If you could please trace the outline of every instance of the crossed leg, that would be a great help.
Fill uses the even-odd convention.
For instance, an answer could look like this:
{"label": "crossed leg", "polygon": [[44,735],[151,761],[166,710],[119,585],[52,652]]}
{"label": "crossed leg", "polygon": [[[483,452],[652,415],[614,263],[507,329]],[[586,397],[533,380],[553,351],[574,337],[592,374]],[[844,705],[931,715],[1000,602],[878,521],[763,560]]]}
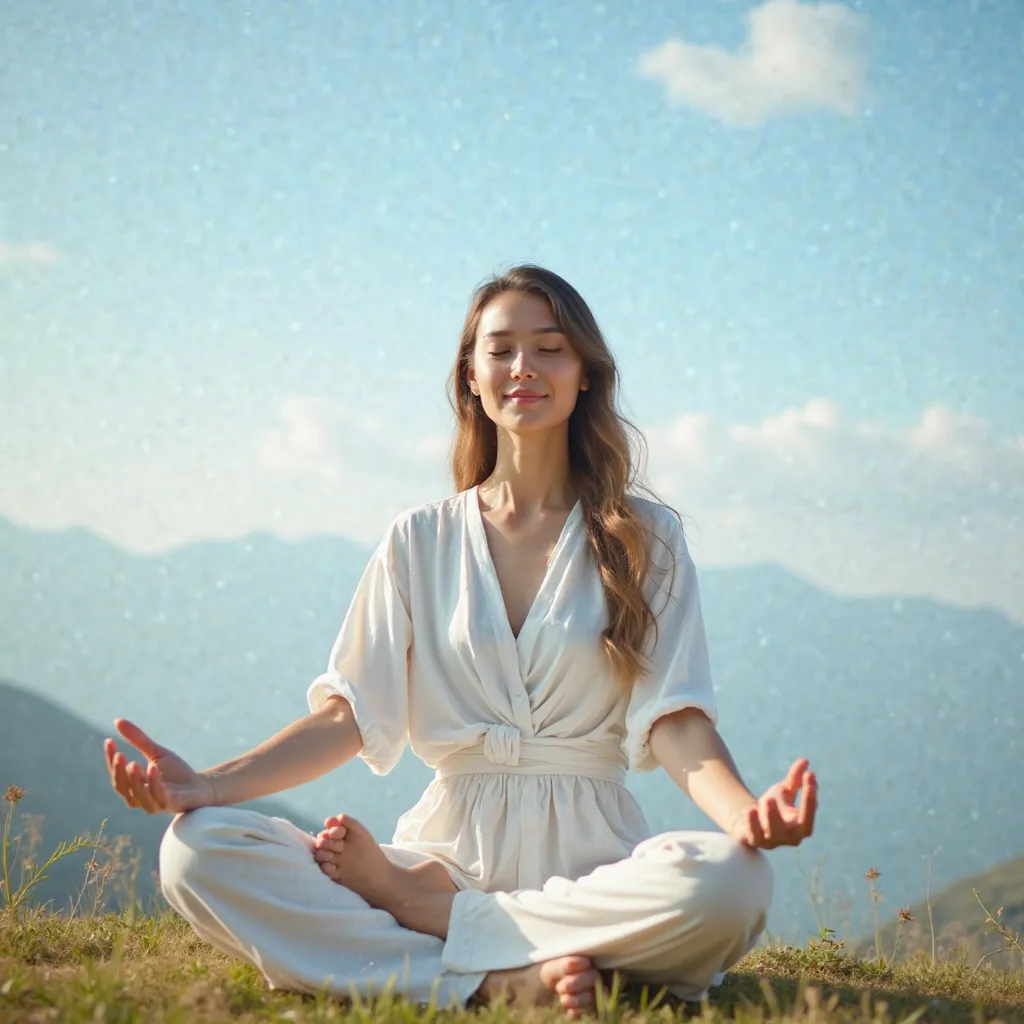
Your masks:
{"label": "crossed leg", "polygon": [[[314,856],[324,874],[347,889],[358,894],[372,906],[389,912],[400,925],[413,931],[446,939],[457,889],[441,862],[428,861],[405,868],[391,861],[366,828],[350,816],[341,815],[325,820],[325,829],[315,841]],[[480,1000],[491,1002],[499,1000],[516,1005],[543,1005],[557,1002],[571,1019],[596,1007],[596,991],[602,978],[587,956],[566,955],[528,966],[488,972],[476,994]]]}
{"label": "crossed leg", "polygon": [[595,1005],[600,970],[620,969],[632,981],[667,986],[683,998],[700,998],[720,974],[748,952],[763,929],[771,896],[771,874],[766,859],[723,835],[709,832],[670,832],[642,842],[628,859],[599,868],[581,879],[552,878],[541,889],[507,893],[456,892],[441,865],[409,869],[393,864],[358,821],[344,817],[327,821],[328,828],[317,838],[315,856],[326,874],[412,930],[445,940],[444,964],[452,971],[490,971],[478,994],[518,994],[535,1001],[556,999],[572,1016]]}

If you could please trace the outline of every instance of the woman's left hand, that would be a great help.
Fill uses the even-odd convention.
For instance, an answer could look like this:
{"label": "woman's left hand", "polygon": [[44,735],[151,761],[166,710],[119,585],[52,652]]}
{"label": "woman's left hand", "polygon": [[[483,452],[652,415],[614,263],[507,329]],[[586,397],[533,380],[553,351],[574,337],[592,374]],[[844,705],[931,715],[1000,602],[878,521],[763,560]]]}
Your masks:
{"label": "woman's left hand", "polygon": [[[794,762],[785,778],[767,789],[754,806],[738,815],[729,831],[733,838],[753,849],[773,849],[780,846],[796,846],[812,834],[817,806],[817,783],[815,775],[809,769],[809,761],[805,758]],[[802,789],[802,798],[798,806],[797,801]]]}

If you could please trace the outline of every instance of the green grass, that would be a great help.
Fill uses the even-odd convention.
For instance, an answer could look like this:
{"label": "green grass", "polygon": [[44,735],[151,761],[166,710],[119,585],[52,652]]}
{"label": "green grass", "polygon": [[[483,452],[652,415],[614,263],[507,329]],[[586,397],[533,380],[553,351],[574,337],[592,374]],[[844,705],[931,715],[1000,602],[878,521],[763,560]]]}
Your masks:
{"label": "green grass", "polygon": [[[513,1014],[501,1008],[441,1013],[382,997],[374,1004],[346,1004],[332,1000],[269,991],[259,972],[212,949],[168,910],[149,916],[113,915],[74,917],[35,911],[16,922],[7,915],[0,924],[0,1019],[7,1024],[42,1021],[201,1024],[217,1022],[295,1022],[343,1021],[359,1024],[388,1020],[408,1022],[473,1021],[498,1024],[528,1018],[539,1022],[558,1018],[552,1010]],[[711,1021],[772,1022],[834,1022],[1024,1020],[1024,972],[976,968],[965,959],[933,965],[923,953],[897,965],[850,957],[840,943],[827,939],[801,949],[779,945],[760,948],[740,963],[707,1006],[690,1009],[691,1018]],[[678,1020],[687,1014],[677,1006],[644,1007],[642,995],[631,993],[598,1015],[605,1020]]]}
{"label": "green grass", "polygon": [[[115,868],[124,867],[121,845],[81,839],[59,845],[48,858],[35,856],[38,834],[27,843],[11,834],[12,814],[24,791],[10,786],[3,795],[7,805],[0,843],[0,1022],[110,1022],[114,1024],[221,1024],[225,1022],[342,1022],[360,1024],[395,1021],[407,1024],[530,1024],[561,1019],[555,1010],[512,1011],[498,1007],[455,1012],[416,1007],[386,995],[370,1003],[272,992],[258,971],[213,949],[168,909],[142,913],[129,897],[130,913],[103,913],[100,898]],[[732,970],[727,981],[706,1005],[685,1007],[630,991],[603,1006],[597,1016],[605,1021],[731,1021],[754,1024],[920,1021],[924,1022],[1000,1020],[1024,1024],[1024,948],[1002,914],[975,901],[975,918],[996,935],[997,945],[1005,950],[999,961],[977,959],[977,950],[962,946],[935,956],[933,941],[927,949],[899,946],[899,961],[853,954],[827,930],[803,949],[774,942],[758,948]],[[92,887],[92,900],[77,900],[78,913],[59,913],[34,905],[29,897],[45,872],[35,865],[51,865],[83,846],[95,850],[83,892]],[[876,875],[870,878],[872,896],[877,896]],[[907,907],[900,915],[915,921]]]}

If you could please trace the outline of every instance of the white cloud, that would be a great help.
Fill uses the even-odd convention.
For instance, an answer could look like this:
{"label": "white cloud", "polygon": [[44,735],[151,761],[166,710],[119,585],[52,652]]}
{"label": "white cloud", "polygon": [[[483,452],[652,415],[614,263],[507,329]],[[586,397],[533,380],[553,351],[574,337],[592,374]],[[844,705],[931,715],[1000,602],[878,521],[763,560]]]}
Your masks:
{"label": "white cloud", "polygon": [[[686,414],[669,424],[645,429],[650,449],[649,478],[659,494],[683,512],[690,524],[695,558],[703,564],[778,563],[833,589],[854,593],[927,594],[953,604],[992,604],[1024,621],[1024,454],[1024,437],[997,439],[982,421],[940,406],[925,409],[918,423],[903,428],[850,420],[834,401],[820,397],[752,424],[723,424],[706,415]],[[281,409],[281,426],[263,435],[258,444],[261,460],[301,510],[293,529],[339,530],[372,542],[397,510],[448,494],[447,436],[414,437],[399,423],[371,420],[320,398],[291,398]]]}
{"label": "white cloud", "polygon": [[58,439],[6,426],[0,414],[0,434],[9,444],[0,447],[0,516],[40,530],[83,525],[124,548],[141,553],[151,553],[202,540],[235,538],[255,531],[270,531],[292,540],[315,534],[340,534],[368,545],[376,543],[389,520],[405,508],[444,496],[450,490],[447,477],[447,438],[415,430],[408,422],[375,420],[324,399],[296,396],[283,403],[268,428],[241,447],[227,431],[195,440],[170,428],[163,435],[141,439],[118,429],[87,432]]}
{"label": "white cloud", "polygon": [[284,515],[282,532],[339,532],[369,542],[377,539],[387,520],[403,509],[448,494],[446,486],[448,438],[409,432],[404,425],[354,412],[326,399],[295,395],[284,402],[280,411],[281,424],[256,439],[256,450],[261,469],[277,482],[282,508],[295,503],[299,494],[296,520]]}
{"label": "white cloud", "polygon": [[0,243],[0,265],[6,265],[26,263],[55,263],[61,258],[59,252],[51,245],[41,242],[30,242],[32,243],[20,244]]}
{"label": "white cloud", "polygon": [[366,473],[377,475],[391,471],[406,475],[425,459],[442,463],[448,450],[448,439],[433,437],[405,437],[396,432],[394,424],[365,414],[355,415],[327,399],[309,396],[291,396],[281,406],[281,426],[268,431],[257,439],[257,451],[264,464],[273,471],[289,475],[312,475],[330,483],[343,483]]}
{"label": "white cloud", "polygon": [[658,492],[691,518],[695,558],[706,563],[774,561],[842,592],[925,593],[956,604],[991,604],[1024,620],[1024,438],[995,438],[983,422],[942,407],[928,408],[918,423],[904,429],[848,421],[834,402],[818,399],[751,425],[722,425],[705,416],[685,416],[668,426],[648,430],[651,482]]}
{"label": "white cloud", "polygon": [[729,124],[752,126],[789,113],[822,110],[848,116],[857,112],[866,89],[868,18],[839,3],[792,0],[768,0],[748,13],[748,39],[738,52],[731,53],[717,46],[696,44],[673,38],[642,54],[637,64],[640,75],[663,83],[670,102],[703,111]]}
{"label": "white cloud", "polygon": [[[820,398],[753,423],[731,424],[693,413],[645,430],[650,449],[649,478],[656,491],[685,515],[695,561],[704,566],[772,562],[841,593],[928,595],[954,605],[991,605],[1024,622],[1024,437],[998,437],[985,422],[942,407],[927,408],[917,422],[903,427],[854,420],[832,401]],[[398,511],[451,494],[447,455],[450,436],[420,428],[395,417],[374,419],[344,405],[320,398],[294,397],[283,403],[274,420],[244,451],[232,440],[207,438],[197,450],[170,435],[144,452],[133,437],[115,436],[8,446],[1,454],[0,514],[35,528],[85,525],[135,551],[155,551],[198,540],[269,530],[291,539],[328,532],[373,545]]]}

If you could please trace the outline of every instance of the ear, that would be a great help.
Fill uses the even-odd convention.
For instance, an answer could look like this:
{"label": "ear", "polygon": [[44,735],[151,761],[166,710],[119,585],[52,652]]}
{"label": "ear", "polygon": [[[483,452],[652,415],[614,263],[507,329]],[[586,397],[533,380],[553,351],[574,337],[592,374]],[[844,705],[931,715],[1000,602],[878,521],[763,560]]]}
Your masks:
{"label": "ear", "polygon": [[476,380],[475,370],[471,362],[466,371],[466,379],[471,392],[478,397],[480,394],[480,390]]}

